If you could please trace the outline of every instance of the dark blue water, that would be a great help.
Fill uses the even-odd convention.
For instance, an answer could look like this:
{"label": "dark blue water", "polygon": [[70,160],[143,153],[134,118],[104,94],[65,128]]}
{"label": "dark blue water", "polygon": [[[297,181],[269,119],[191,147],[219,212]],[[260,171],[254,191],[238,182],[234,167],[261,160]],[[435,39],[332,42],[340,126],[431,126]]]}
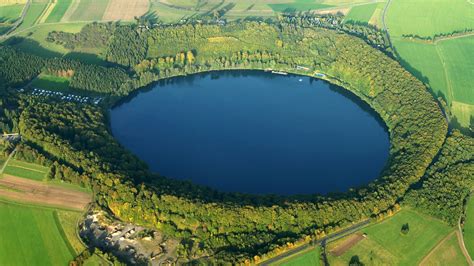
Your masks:
{"label": "dark blue water", "polygon": [[111,125],[114,136],[125,146],[149,164],[151,169],[165,176],[186,179],[224,191],[242,192],[263,194],[267,193],[288,194],[342,192],[352,187],[363,185],[378,177],[387,160],[389,149],[389,137],[383,125],[364,103],[342,89],[321,81],[299,76],[280,76],[256,71],[238,72],[234,71],[193,75],[188,77],[175,78],[162,83],[150,90],[139,94],[111,110]]}

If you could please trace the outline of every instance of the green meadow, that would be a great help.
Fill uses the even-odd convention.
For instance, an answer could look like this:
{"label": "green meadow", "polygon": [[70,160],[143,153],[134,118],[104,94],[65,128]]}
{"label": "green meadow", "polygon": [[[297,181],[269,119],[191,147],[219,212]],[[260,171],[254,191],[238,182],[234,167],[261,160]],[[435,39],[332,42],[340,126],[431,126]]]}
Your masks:
{"label": "green meadow", "polygon": [[315,10],[319,9],[332,7],[331,5],[316,3],[315,1],[311,0],[294,0],[293,2],[278,4],[268,4],[274,11],[279,12],[287,12],[302,11]]}
{"label": "green meadow", "polygon": [[78,5],[76,9],[69,19],[69,21],[98,21],[102,20],[103,15],[106,9],[108,4],[108,0],[81,0]]}
{"label": "green meadow", "polygon": [[379,3],[374,3],[370,4],[357,6],[352,7],[347,15],[344,20],[346,22],[352,21],[356,22],[369,23],[369,22],[378,6],[379,6]]}
{"label": "green meadow", "polygon": [[54,7],[54,8],[46,20],[46,23],[57,22],[61,21],[61,20],[65,13],[68,9],[72,2],[72,0],[57,0],[57,2]]}
{"label": "green meadow", "polygon": [[[381,222],[367,227],[359,231],[367,234],[366,238],[362,240],[349,250],[339,257],[329,255],[328,258],[331,265],[347,265],[353,256],[358,256],[361,262],[367,265],[413,265],[417,264],[445,237],[455,229],[438,220],[421,214],[409,209],[404,209],[392,217]],[[405,235],[401,233],[402,224],[409,223],[409,232]],[[328,250],[332,248],[330,245]]]}
{"label": "green meadow", "polygon": [[290,257],[273,264],[270,265],[274,266],[290,266],[309,265],[316,266],[321,265],[320,250],[319,248],[310,248],[309,250],[305,250]]}
{"label": "green meadow", "polygon": [[20,16],[23,9],[25,5],[23,4],[16,4],[12,5],[2,6],[0,8],[0,23],[11,23],[18,19]]}
{"label": "green meadow", "polygon": [[61,77],[53,76],[51,75],[41,74],[31,83],[32,87],[42,89],[58,91],[64,91],[68,89],[69,87],[69,79]]}
{"label": "green meadow", "polygon": [[431,252],[429,256],[424,259],[420,266],[448,265],[465,266],[469,265],[460,248],[458,240],[456,233],[452,233],[448,238]]}
{"label": "green meadow", "polygon": [[39,2],[33,1],[30,6],[24,18],[22,23],[20,25],[16,30],[16,32],[29,28],[35,24],[43,12],[46,7],[48,3],[47,1],[37,1]]}
{"label": "green meadow", "polygon": [[75,255],[72,251],[64,233],[62,226],[58,223],[54,209],[44,208],[5,202],[0,202],[0,229],[2,233],[0,240],[0,265],[66,265],[73,259]]}
{"label": "green meadow", "polygon": [[32,179],[32,180],[41,181],[45,180],[47,174],[49,170],[47,167],[39,166],[41,165],[32,164],[16,160],[10,160],[5,168],[4,173],[5,174],[23,178]]}
{"label": "green meadow", "polygon": [[396,0],[391,3],[387,13],[387,22],[391,36],[400,36],[404,34],[415,34],[421,36],[432,36],[441,33],[449,33],[458,30],[463,30],[467,28],[474,28],[474,5],[465,0],[439,0],[435,1],[419,0]]}
{"label": "green meadow", "polygon": [[466,248],[468,251],[471,257],[474,257],[474,197],[470,197],[470,198],[467,205],[466,218],[464,226],[464,240]]}
{"label": "green meadow", "polygon": [[403,38],[402,35],[407,34],[432,37],[437,34],[446,34],[465,29],[474,29],[474,5],[464,0],[438,0],[435,4],[422,0],[399,0],[391,2],[386,19],[390,36],[395,49],[400,58],[402,65],[429,86],[437,97],[442,96],[446,101],[457,125],[465,128],[472,127],[471,121],[474,117],[474,90],[472,85],[474,81],[474,62],[470,59],[474,57],[474,35],[456,36],[434,42]]}

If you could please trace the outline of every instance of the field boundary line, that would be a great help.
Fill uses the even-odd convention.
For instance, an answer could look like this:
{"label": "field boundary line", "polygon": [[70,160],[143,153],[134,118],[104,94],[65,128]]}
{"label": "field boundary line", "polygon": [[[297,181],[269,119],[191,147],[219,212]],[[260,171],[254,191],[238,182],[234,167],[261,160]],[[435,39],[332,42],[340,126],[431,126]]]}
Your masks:
{"label": "field boundary line", "polygon": [[418,265],[422,265],[435,251],[438,247],[439,247],[445,242],[449,239],[455,234],[456,234],[456,230],[454,230],[438,242],[423,258]]}
{"label": "field boundary line", "polygon": [[16,165],[9,165],[9,167],[11,167],[23,169],[39,173],[47,174],[47,172],[44,172],[40,170],[30,168],[22,166]]}

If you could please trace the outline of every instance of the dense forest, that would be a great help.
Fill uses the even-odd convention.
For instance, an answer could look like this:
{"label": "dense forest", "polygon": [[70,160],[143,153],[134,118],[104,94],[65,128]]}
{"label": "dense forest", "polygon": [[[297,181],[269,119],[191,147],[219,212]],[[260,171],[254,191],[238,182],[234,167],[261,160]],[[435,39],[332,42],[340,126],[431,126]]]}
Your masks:
{"label": "dense forest", "polygon": [[[378,179],[361,188],[353,189],[347,193],[324,197],[315,195],[285,197],[273,195],[260,196],[235,193],[223,193],[187,182],[170,179],[149,172],[146,165],[118,144],[108,131],[107,110],[93,105],[64,102],[50,98],[35,98],[19,94],[8,96],[12,106],[17,106],[15,114],[1,114],[4,126],[16,127],[23,135],[22,156],[46,164],[52,168],[49,178],[62,179],[94,188],[98,204],[122,220],[156,228],[170,236],[182,239],[179,252],[185,260],[211,260],[221,262],[258,261],[264,257],[274,255],[291,242],[319,238],[349,224],[369,218],[381,218],[395,210],[407,191],[411,191],[405,201],[413,204],[421,197],[431,202],[426,211],[435,209],[435,202],[427,196],[438,197],[443,189],[436,180],[441,182],[458,170],[445,167],[452,161],[465,161],[465,151],[459,151],[459,155],[451,155],[457,146],[450,143],[467,141],[456,132],[447,141],[439,157],[446,161],[430,165],[445,141],[447,124],[442,112],[424,85],[389,57],[360,38],[335,30],[292,23],[269,24],[260,22],[244,22],[239,24],[215,25],[179,25],[148,29],[130,25],[102,26],[95,24],[86,29],[88,36],[94,36],[110,28],[110,35],[104,48],[106,59],[113,67],[100,67],[63,59],[45,59],[19,52],[7,47],[0,47],[0,80],[5,89],[26,85],[35,75],[42,72],[71,75],[73,87],[113,95],[124,95],[160,79],[205,71],[231,69],[272,69],[312,76],[321,72],[330,82],[343,86],[368,103],[384,120],[390,132],[391,143],[390,158],[384,171]],[[66,36],[56,33],[50,36],[52,41],[85,45],[87,38]],[[441,218],[450,222],[456,210],[445,210]],[[450,206],[459,206],[459,196],[447,197]],[[454,186],[450,193],[459,192]]]}

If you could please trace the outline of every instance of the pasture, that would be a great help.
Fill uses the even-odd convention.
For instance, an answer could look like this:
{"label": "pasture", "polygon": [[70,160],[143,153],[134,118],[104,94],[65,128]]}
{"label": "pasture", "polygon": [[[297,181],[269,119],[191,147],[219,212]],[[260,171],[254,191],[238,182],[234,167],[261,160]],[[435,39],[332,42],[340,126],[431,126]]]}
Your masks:
{"label": "pasture", "polygon": [[57,1],[54,6],[54,8],[49,15],[45,21],[47,23],[49,23],[60,22],[66,12],[70,6],[72,2],[72,0],[57,0]]}
{"label": "pasture", "polygon": [[12,23],[17,20],[20,16],[23,9],[25,5],[23,4],[13,4],[15,5],[1,6],[0,11],[0,23]]}
{"label": "pasture", "polygon": [[[347,265],[353,256],[359,256],[361,263],[372,265],[383,265],[392,264],[400,265],[417,264],[444,238],[454,229],[439,220],[423,215],[409,209],[404,209],[392,217],[381,222],[367,227],[359,231],[367,234],[367,237],[359,242],[354,246],[343,254],[339,256],[334,256],[329,253],[328,258],[331,265]],[[409,223],[409,232],[405,235],[401,233],[401,228],[404,223]],[[328,246],[328,250],[333,249],[342,243],[343,239],[332,243]]]}
{"label": "pasture", "polygon": [[49,170],[48,168],[35,164],[28,163],[21,161],[11,159],[8,163],[4,171],[4,174],[29,179],[40,181],[44,181]]}
{"label": "pasture", "polygon": [[70,21],[101,21],[103,17],[105,11],[108,5],[109,0],[74,0],[74,3],[70,7],[75,9],[67,20]]}
{"label": "pasture", "polygon": [[32,87],[42,89],[56,91],[66,91],[69,87],[69,79],[66,78],[49,75],[44,74],[40,74],[36,79],[34,79],[31,85]]}
{"label": "pasture", "polygon": [[446,101],[454,118],[459,125],[465,128],[469,127],[474,116],[474,91],[473,87],[474,77],[474,65],[471,59],[474,55],[474,34],[446,38],[435,42],[404,38],[402,34],[410,34],[422,36],[433,36],[437,34],[446,34],[465,29],[474,29],[474,6],[464,0],[438,0],[435,5],[423,0],[398,0],[392,2],[388,10],[386,19],[388,28],[393,45],[401,60],[402,65],[430,87],[433,92],[437,97],[442,96]]}
{"label": "pasture", "polygon": [[467,207],[466,214],[466,218],[464,226],[464,235],[463,235],[466,248],[469,253],[471,257],[474,257],[474,197],[471,196],[468,202]]}
{"label": "pasture", "polygon": [[105,11],[102,19],[106,21],[113,21],[117,20],[130,21],[134,20],[135,17],[139,17],[145,14],[149,9],[149,0],[136,0],[132,1],[128,0],[110,0]]}
{"label": "pasture", "polygon": [[465,0],[439,0],[434,3],[430,1],[422,0],[396,0],[391,3],[387,13],[386,21],[389,28],[390,36],[399,37],[405,34],[412,34],[422,36],[432,36],[441,33],[449,33],[458,30],[463,30],[467,28],[474,28],[474,6]]}
{"label": "pasture", "polygon": [[32,2],[23,20],[23,21],[20,25],[16,30],[16,32],[18,32],[26,29],[29,28],[34,25],[42,14],[48,4],[49,3],[45,0],[37,0]]}
{"label": "pasture", "polygon": [[429,266],[440,265],[438,266],[447,265],[454,265],[458,266],[469,265],[460,248],[457,235],[454,231],[447,237],[435,248],[424,258],[420,264],[420,266]]}
{"label": "pasture", "polygon": [[307,265],[316,266],[321,265],[320,258],[320,249],[319,247],[317,248],[310,248],[303,251],[278,262],[270,265],[274,266],[290,266]]}
{"label": "pasture", "polygon": [[314,10],[333,7],[331,5],[323,4],[310,0],[293,0],[293,2],[285,3],[272,4],[268,4],[274,11],[279,12],[288,12],[305,11]]}
{"label": "pasture", "polygon": [[0,229],[2,233],[0,240],[0,265],[67,265],[76,254],[70,249],[68,241],[65,237],[62,226],[55,217],[57,215],[54,209],[24,205],[1,201],[0,204]]}
{"label": "pasture", "polygon": [[353,22],[369,23],[375,11],[379,5],[379,3],[374,3],[370,4],[357,6],[352,7],[347,15],[344,20],[346,22],[354,21]]}

